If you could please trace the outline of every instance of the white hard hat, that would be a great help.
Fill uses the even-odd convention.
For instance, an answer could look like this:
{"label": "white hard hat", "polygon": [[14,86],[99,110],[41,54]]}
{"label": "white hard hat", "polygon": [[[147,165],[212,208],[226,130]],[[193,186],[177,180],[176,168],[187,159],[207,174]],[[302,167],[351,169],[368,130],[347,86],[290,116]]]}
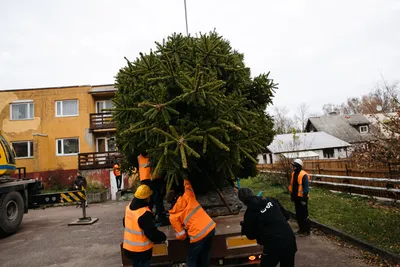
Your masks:
{"label": "white hard hat", "polygon": [[299,164],[297,165],[303,166],[303,163],[301,159],[295,159],[292,164],[294,165],[295,164]]}

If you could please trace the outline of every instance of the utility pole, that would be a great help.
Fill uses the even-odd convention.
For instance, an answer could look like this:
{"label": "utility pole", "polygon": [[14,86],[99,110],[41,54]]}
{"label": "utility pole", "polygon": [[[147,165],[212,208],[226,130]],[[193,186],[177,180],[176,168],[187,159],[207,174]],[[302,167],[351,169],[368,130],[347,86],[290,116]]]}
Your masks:
{"label": "utility pole", "polygon": [[185,14],[186,28],[186,33],[188,37],[188,24],[187,15],[187,11],[186,0],[184,0],[184,4]]}

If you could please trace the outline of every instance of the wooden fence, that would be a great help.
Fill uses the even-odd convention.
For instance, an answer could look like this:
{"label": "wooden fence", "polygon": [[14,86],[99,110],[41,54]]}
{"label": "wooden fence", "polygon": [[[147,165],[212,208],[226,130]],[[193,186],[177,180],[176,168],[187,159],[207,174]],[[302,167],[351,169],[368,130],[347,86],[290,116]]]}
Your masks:
{"label": "wooden fence", "polygon": [[[334,190],[371,196],[390,198],[400,200],[400,170],[399,172],[400,163],[394,163],[378,165],[368,169],[362,168],[354,162],[347,160],[312,160],[308,161],[304,161],[304,169],[310,174],[313,185]],[[276,164],[263,164],[256,167],[262,172],[279,172],[288,173],[287,169],[282,168],[282,165]]]}
{"label": "wooden fence", "polygon": [[[380,178],[389,178],[400,179],[400,162],[395,163],[391,163],[376,165],[371,168],[362,168],[360,165],[353,161],[347,160],[307,160],[302,162],[304,163],[303,169],[310,173],[314,173],[330,175],[349,176],[361,177]],[[282,171],[282,165],[278,164],[261,164],[256,167],[260,170]]]}

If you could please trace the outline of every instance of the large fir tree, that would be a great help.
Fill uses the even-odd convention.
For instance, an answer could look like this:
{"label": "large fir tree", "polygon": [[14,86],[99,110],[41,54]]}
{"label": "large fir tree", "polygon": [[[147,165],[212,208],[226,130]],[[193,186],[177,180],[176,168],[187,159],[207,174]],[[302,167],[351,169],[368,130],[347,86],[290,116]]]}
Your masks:
{"label": "large fir tree", "polygon": [[269,73],[260,75],[252,79],[250,75],[250,69],[245,66],[243,54],[231,48],[229,41],[214,32],[197,37],[186,37],[180,34],[174,34],[162,43],[156,43],[158,49],[147,54],[142,54],[133,62],[127,61],[127,65],[120,70],[116,77],[116,86],[118,90],[115,97],[114,119],[117,124],[117,141],[118,149],[124,156],[123,168],[127,170],[137,165],[137,156],[146,150],[150,156],[153,175],[162,175],[166,180],[169,188],[174,184],[181,184],[182,179],[189,178],[199,191],[208,189],[211,181],[219,187],[224,180],[232,181],[238,177],[247,177],[256,173],[256,155],[273,140],[273,122],[265,112],[267,105],[271,104],[276,84],[269,77]]}

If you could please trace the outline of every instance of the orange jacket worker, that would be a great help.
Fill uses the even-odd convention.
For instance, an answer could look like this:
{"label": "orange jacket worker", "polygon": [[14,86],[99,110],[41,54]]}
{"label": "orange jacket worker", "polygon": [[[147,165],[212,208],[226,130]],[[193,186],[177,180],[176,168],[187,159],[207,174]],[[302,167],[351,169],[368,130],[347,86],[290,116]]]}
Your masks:
{"label": "orange jacket worker", "polygon": [[113,172],[116,179],[117,187],[118,191],[122,190],[121,189],[122,179],[120,167],[118,163],[116,163],[113,167]]}
{"label": "orange jacket worker", "polygon": [[132,267],[150,267],[150,263],[152,255],[152,249],[154,245],[154,242],[161,242],[166,240],[166,236],[155,227],[153,215],[148,207],[148,203],[152,192],[150,188],[146,185],[140,185],[135,193],[134,198],[130,204],[125,208],[125,216],[123,222],[125,228],[124,233],[123,249],[126,256],[132,260]]}
{"label": "orange jacket worker", "polygon": [[190,242],[187,260],[187,267],[204,266],[210,266],[210,255],[213,235],[215,235],[215,230],[216,224],[201,206],[196,199],[194,191],[189,180],[184,180],[184,195],[177,197],[175,192],[171,191],[168,195],[168,201],[173,205],[170,211],[169,209],[170,218],[169,216],[170,222],[176,232],[177,239],[182,240],[189,238]]}
{"label": "orange jacket worker", "polygon": [[164,196],[165,188],[164,180],[158,175],[152,180],[152,174],[150,166],[150,159],[148,154],[143,151],[138,157],[138,164],[139,176],[141,183],[149,186],[153,190],[153,194],[150,200],[149,206],[152,211],[154,204],[156,209],[155,216],[156,214],[156,221],[162,224],[166,224],[167,220],[163,200]]}
{"label": "orange jacket worker", "polygon": [[138,167],[140,180],[143,184],[144,181],[151,181],[152,176],[150,166],[150,160],[148,155],[146,155],[140,154],[138,157]]}

